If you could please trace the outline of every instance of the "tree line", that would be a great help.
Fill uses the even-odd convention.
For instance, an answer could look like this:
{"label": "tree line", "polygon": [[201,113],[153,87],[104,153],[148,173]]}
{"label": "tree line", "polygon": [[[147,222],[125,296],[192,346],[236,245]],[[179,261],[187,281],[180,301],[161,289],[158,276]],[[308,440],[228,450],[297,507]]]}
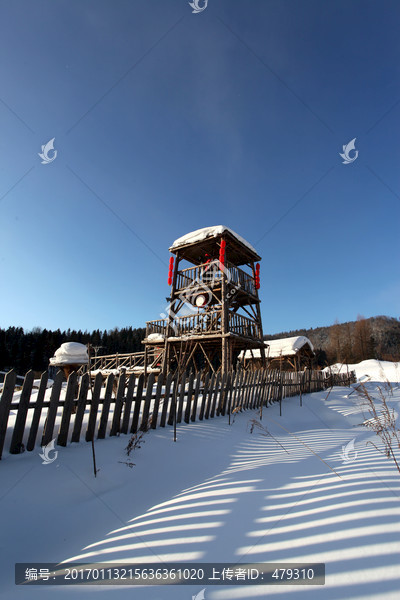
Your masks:
{"label": "tree line", "polygon": [[[46,370],[55,351],[64,342],[73,341],[91,345],[93,349],[98,355],[143,351],[144,347],[141,343],[145,336],[145,328],[136,328],[128,327],[102,331],[98,329],[92,332],[71,330],[63,331],[37,328],[27,331],[20,327],[10,327],[6,329],[0,329],[0,371],[6,371],[13,368],[22,376],[30,369],[40,372]],[[357,321],[342,323],[335,322],[332,326],[283,332],[272,336],[265,336],[265,340],[302,335],[308,337],[313,344],[316,354],[316,361],[319,366],[324,366],[338,362],[356,363],[369,358],[396,361],[400,361],[400,321],[394,318],[385,316],[374,317],[367,319],[359,315]]]}
{"label": "tree line", "polygon": [[276,339],[300,335],[308,337],[313,344],[316,355],[316,361],[319,366],[325,366],[339,362],[345,362],[351,364],[357,363],[363,360],[375,358],[381,360],[400,361],[400,321],[395,318],[386,316],[379,316],[366,319],[359,314],[356,321],[341,323],[337,321],[331,326],[297,330],[279,333],[272,336],[265,336],[265,339]]}
{"label": "tree line", "polygon": [[54,331],[38,328],[27,331],[20,327],[10,327],[6,329],[0,329],[0,371],[6,371],[10,369],[15,369],[17,373],[23,375],[30,369],[41,372],[48,368],[49,360],[62,343],[72,341],[86,344],[90,343],[93,349],[98,355],[144,351],[144,347],[141,342],[145,336],[145,328],[136,328],[128,327],[102,331],[98,330],[91,332],[70,329],[61,332],[59,328]]}

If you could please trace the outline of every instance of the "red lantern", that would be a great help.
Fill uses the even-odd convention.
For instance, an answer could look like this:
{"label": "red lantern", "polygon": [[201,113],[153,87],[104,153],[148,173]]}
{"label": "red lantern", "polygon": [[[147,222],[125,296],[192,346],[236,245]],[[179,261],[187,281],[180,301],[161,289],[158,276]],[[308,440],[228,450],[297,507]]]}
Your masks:
{"label": "red lantern", "polygon": [[256,265],[255,275],[254,280],[255,278],[255,288],[258,290],[260,287],[260,265],[258,262]]}
{"label": "red lantern", "polygon": [[168,281],[168,285],[171,285],[172,283],[173,276],[174,258],[172,257],[170,257],[169,264]]}
{"label": "red lantern", "polygon": [[223,266],[225,263],[225,253],[226,241],[222,239],[221,241],[220,248],[219,257],[219,261]]}

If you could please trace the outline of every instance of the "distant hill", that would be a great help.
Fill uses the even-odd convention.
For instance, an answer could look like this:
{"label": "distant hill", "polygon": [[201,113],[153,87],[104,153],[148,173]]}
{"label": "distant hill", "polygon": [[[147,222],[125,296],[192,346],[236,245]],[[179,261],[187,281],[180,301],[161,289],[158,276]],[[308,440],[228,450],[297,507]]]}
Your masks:
{"label": "distant hill", "polygon": [[356,320],[344,323],[336,323],[330,326],[307,329],[301,329],[283,332],[277,334],[264,336],[264,340],[301,335],[308,337],[313,344],[316,351],[318,362],[321,365],[344,361],[354,363],[367,359],[376,358],[381,360],[400,361],[400,321],[395,318],[386,316],[379,316],[366,319],[360,316]]}

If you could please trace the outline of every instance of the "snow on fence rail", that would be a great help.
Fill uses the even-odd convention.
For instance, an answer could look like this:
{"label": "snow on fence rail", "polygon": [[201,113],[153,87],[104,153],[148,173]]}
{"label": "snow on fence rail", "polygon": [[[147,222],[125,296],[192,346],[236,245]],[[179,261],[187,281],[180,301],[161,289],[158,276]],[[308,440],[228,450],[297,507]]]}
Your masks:
{"label": "snow on fence rail", "polygon": [[87,372],[81,377],[72,372],[66,384],[61,370],[56,376],[52,387],[48,389],[48,372],[43,373],[37,388],[32,370],[26,374],[21,390],[17,389],[17,377],[14,371],[7,372],[0,400],[0,460],[5,446],[11,454],[18,454],[25,450],[32,451],[36,445],[45,446],[54,438],[59,446],[65,446],[70,442],[79,442],[84,435],[85,441],[123,434],[133,434],[137,432],[182,422],[188,423],[217,416],[230,415],[238,410],[255,409],[286,397],[322,390],[333,385],[348,385],[355,381],[354,373],[327,375],[321,371],[288,372],[276,370],[262,369],[253,371],[240,371],[222,376],[218,374],[184,374],[179,380],[170,373],[164,378],[161,373],[156,379],[155,372],[149,375],[146,387],[144,375],[108,375],[106,382],[99,372],[92,383]]}

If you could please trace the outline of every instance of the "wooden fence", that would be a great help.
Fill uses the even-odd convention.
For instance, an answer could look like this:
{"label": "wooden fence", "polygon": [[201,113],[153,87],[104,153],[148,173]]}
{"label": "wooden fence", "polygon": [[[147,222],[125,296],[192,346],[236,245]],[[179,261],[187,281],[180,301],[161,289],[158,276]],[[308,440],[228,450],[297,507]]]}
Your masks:
{"label": "wooden fence", "polygon": [[262,369],[257,371],[240,371],[226,375],[184,374],[179,380],[170,374],[165,377],[151,373],[145,386],[144,376],[110,374],[105,381],[100,372],[92,382],[87,373],[80,377],[73,372],[66,383],[62,372],[58,372],[50,388],[47,372],[43,373],[40,380],[34,381],[33,371],[27,372],[22,387],[18,385],[15,371],[10,371],[6,376],[0,400],[0,460],[5,447],[12,455],[25,451],[31,451],[37,446],[45,446],[54,438],[59,446],[66,446],[69,442],[89,441],[122,434],[131,434],[183,422],[187,423],[226,415],[230,417],[233,412],[259,408],[288,397],[322,390],[333,385],[348,385],[356,380],[353,373],[327,376],[321,371],[290,372]]}

